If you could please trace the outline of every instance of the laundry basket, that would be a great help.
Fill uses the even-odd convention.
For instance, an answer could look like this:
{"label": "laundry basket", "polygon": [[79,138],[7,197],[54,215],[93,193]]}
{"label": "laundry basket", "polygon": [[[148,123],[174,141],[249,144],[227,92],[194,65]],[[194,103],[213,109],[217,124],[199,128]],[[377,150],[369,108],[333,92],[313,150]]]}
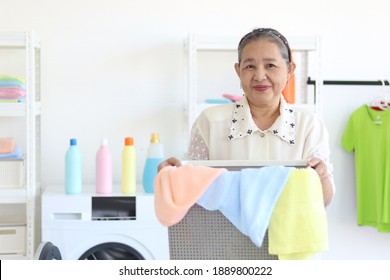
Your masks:
{"label": "laundry basket", "polygon": [[248,237],[244,235],[228,220],[218,211],[209,211],[200,206],[195,204],[188,212],[184,219],[172,226],[168,228],[169,236],[170,259],[175,260],[187,260],[191,259],[200,260],[276,260],[277,256],[268,254],[268,236],[266,235],[261,247],[257,247]]}
{"label": "laundry basket", "polygon": [[18,159],[14,160],[0,160],[0,189],[8,189],[19,188],[23,187],[24,183],[25,175],[25,163],[24,159]]}
{"label": "laundry basket", "polygon": [[[191,259],[202,260],[212,260],[278,260],[277,256],[269,254],[268,249],[268,234],[266,233],[261,247],[257,247],[250,239],[249,237],[243,234],[219,211],[209,211],[200,206],[195,204],[188,212],[184,218],[178,223],[169,227],[168,231],[169,235],[170,259],[185,260]],[[298,167],[306,166],[306,161],[249,161],[245,160],[217,161],[187,161],[182,164],[186,164],[225,168],[231,171],[236,171],[245,168],[280,165]]]}

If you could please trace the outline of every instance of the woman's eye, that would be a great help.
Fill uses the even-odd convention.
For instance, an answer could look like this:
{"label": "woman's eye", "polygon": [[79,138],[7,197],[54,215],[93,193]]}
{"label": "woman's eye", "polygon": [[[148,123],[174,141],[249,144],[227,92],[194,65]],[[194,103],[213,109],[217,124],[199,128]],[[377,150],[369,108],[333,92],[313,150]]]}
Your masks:
{"label": "woman's eye", "polygon": [[273,68],[277,66],[273,64],[272,64],[268,64],[267,67],[269,68]]}
{"label": "woman's eye", "polygon": [[245,69],[254,69],[254,66],[252,65],[247,65],[246,64]]}

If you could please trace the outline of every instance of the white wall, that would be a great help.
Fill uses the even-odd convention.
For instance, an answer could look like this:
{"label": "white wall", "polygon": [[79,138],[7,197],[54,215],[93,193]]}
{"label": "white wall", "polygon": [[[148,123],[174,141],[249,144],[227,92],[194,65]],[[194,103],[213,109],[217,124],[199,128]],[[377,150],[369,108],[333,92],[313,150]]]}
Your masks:
{"label": "white wall", "polygon": [[[189,1],[171,0],[163,1],[153,0],[133,1],[77,0],[59,1],[42,0],[30,1],[2,1],[0,12],[0,31],[34,30],[39,34],[42,42],[42,94],[43,102],[42,141],[43,179],[44,185],[63,183],[64,155],[71,137],[78,137],[84,157],[84,178],[86,183],[94,183],[94,159],[101,137],[108,137],[114,156],[114,181],[120,182],[120,153],[124,136],[134,136],[138,155],[138,179],[141,175],[150,133],[157,130],[165,146],[167,155],[182,157],[186,148],[186,122],[184,115],[186,100],[186,59],[183,47],[183,41],[189,33],[216,35],[242,35],[254,27],[264,26],[276,28],[287,36],[302,35],[322,35],[322,73],[324,79],[390,79],[390,53],[390,37],[388,33],[389,20],[386,0],[354,1],[318,0],[276,1],[244,0],[205,0]],[[377,95],[376,88],[369,88],[360,99],[355,99],[358,89],[351,87],[341,87],[339,92],[329,87],[324,87],[324,118],[330,130],[337,188],[337,195],[329,211],[329,220],[331,247],[322,257],[332,259],[385,259],[390,257],[389,245],[390,235],[378,233],[375,229],[355,227],[355,212],[353,170],[352,157],[340,149],[340,138],[348,117],[352,110]]]}

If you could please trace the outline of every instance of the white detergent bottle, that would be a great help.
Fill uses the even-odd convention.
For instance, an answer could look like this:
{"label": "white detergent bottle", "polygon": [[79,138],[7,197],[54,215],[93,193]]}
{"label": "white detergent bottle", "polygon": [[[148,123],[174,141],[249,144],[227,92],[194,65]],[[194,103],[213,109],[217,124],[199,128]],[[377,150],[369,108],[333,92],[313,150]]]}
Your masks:
{"label": "white detergent bottle", "polygon": [[154,180],[157,174],[158,166],[164,159],[164,155],[163,146],[160,142],[158,133],[152,133],[149,148],[148,146],[147,156],[144,168],[143,175],[143,188],[146,193],[154,193]]}
{"label": "white detergent bottle", "polygon": [[98,150],[96,156],[96,193],[101,194],[108,194],[112,193],[112,183],[113,179],[112,174],[112,154],[110,148],[108,147],[108,143],[107,139],[102,139],[100,148]]}
{"label": "white detergent bottle", "polygon": [[126,137],[125,140],[125,144],[122,151],[122,183],[121,185],[122,193],[127,194],[136,194],[136,154],[134,144],[134,139],[131,137]]}
{"label": "white detergent bottle", "polygon": [[81,153],[77,145],[77,139],[70,139],[70,146],[66,153],[65,158],[65,194],[78,194],[82,192],[82,158]]}

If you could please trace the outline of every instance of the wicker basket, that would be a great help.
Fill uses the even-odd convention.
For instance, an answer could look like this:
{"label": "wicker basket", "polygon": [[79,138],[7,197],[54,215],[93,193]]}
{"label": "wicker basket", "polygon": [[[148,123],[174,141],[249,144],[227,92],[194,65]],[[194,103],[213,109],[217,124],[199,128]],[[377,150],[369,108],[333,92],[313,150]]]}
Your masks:
{"label": "wicker basket", "polygon": [[0,189],[13,188],[21,188],[24,186],[25,178],[25,160],[21,159],[19,160],[0,160]]}
{"label": "wicker basket", "polygon": [[26,222],[24,217],[0,217],[0,254],[25,254],[26,250]]}

